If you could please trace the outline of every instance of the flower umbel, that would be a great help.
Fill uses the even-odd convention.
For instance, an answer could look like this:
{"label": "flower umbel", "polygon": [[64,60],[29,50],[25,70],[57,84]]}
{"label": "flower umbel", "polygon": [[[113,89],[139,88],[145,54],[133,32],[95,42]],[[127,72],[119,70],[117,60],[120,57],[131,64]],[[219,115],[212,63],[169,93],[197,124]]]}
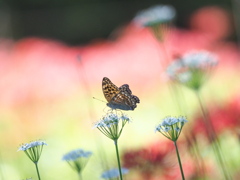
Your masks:
{"label": "flower umbel", "polygon": [[144,27],[149,27],[152,29],[155,36],[158,40],[162,41],[165,32],[167,32],[169,25],[172,22],[176,15],[176,11],[175,10],[172,6],[166,5],[157,5],[141,11],[135,16],[134,20],[134,23]]}
{"label": "flower umbel", "polygon": [[32,162],[36,163],[38,162],[41,155],[42,151],[44,145],[46,145],[48,144],[43,141],[39,140],[37,141],[33,141],[29,143],[22,144],[19,148],[18,151],[24,151],[27,156],[29,157]]}
{"label": "flower umbel", "polygon": [[185,179],[182,167],[180,156],[178,150],[177,144],[177,140],[181,132],[184,125],[187,121],[185,117],[181,116],[177,118],[175,117],[167,117],[163,119],[163,122],[156,127],[155,131],[157,131],[159,132],[172,141],[173,141],[174,145],[175,146],[178,160],[181,173],[182,177],[182,180],[186,180]]}
{"label": "flower umbel", "polygon": [[120,180],[122,180],[122,171],[121,166],[119,153],[118,146],[118,140],[126,123],[130,121],[130,118],[126,115],[121,112],[116,111],[113,113],[115,111],[110,111],[112,112],[106,114],[101,120],[94,125],[95,128],[97,128],[105,135],[109,138],[113,140],[115,146],[119,172]]}
{"label": "flower umbel", "polygon": [[106,114],[99,122],[95,123],[94,128],[98,128],[101,132],[109,138],[113,140],[117,140],[120,136],[122,132],[123,128],[127,122],[130,122],[130,118],[126,115],[121,113],[117,114],[119,113],[114,114],[113,112]]}
{"label": "flower umbel", "polygon": [[134,18],[134,22],[143,26],[151,26],[158,25],[164,23],[171,22],[175,17],[176,13],[175,9],[171,6],[167,5],[158,5],[151,7],[147,9],[141,11],[137,13],[136,17]]}
{"label": "flower umbel", "polygon": [[62,160],[68,162],[68,163],[73,169],[74,170],[78,172],[78,174],[80,174],[88,161],[89,157],[93,154],[92,153],[91,151],[85,151],[82,149],[75,149],[77,150],[73,150],[69,152],[62,157]]}
{"label": "flower umbel", "polygon": [[211,69],[215,66],[216,66],[218,62],[216,56],[206,51],[194,51],[196,52],[191,52],[186,54],[182,57],[178,59],[171,64],[169,66],[167,69],[167,73],[170,78],[187,86],[195,90],[198,90],[205,81],[209,74]]}
{"label": "flower umbel", "polygon": [[29,143],[26,143],[20,146],[18,150],[19,151],[24,151],[25,153],[29,158],[35,165],[38,177],[39,180],[41,180],[39,171],[38,166],[38,162],[40,158],[42,151],[44,145],[46,145],[48,144],[44,142],[46,141],[37,140],[39,141],[33,141]]}
{"label": "flower umbel", "polygon": [[[118,178],[120,176],[119,171],[117,168],[113,168],[115,169],[111,169],[103,172],[101,176],[101,178],[106,179]],[[121,168],[122,173],[123,175],[128,173],[129,171],[129,170],[125,168]]]}
{"label": "flower umbel", "polygon": [[167,117],[163,119],[163,122],[158,125],[154,130],[159,132],[169,139],[175,142],[178,138],[181,132],[184,125],[187,121],[185,117],[181,116],[177,118],[175,117]]}

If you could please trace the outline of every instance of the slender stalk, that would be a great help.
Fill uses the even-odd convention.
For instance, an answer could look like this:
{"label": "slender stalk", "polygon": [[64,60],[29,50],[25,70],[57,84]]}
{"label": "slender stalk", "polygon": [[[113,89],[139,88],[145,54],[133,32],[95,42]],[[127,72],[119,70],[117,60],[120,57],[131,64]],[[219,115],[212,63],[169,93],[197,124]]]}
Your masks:
{"label": "slender stalk", "polygon": [[37,165],[38,162],[36,162],[34,163],[37,171],[38,179],[41,180],[39,171],[38,167],[38,163]]}
{"label": "slender stalk", "polygon": [[189,137],[189,135],[184,134],[187,141],[187,142],[191,148],[189,148],[190,150],[191,155],[193,155],[195,160],[194,161],[196,162],[197,172],[197,177],[202,178],[202,180],[203,180],[207,179],[205,178],[206,174],[204,162],[201,153],[200,155],[199,145],[198,147],[198,142],[197,142],[193,133],[190,134],[191,137]]}
{"label": "slender stalk", "polygon": [[223,174],[226,180],[231,179],[228,174],[226,168],[224,164],[225,164],[222,157],[221,150],[221,146],[217,136],[213,125],[208,117],[206,110],[205,110],[202,102],[198,91],[196,91],[196,95],[203,115],[204,122],[206,127],[206,132],[207,130],[208,137],[212,145],[212,147],[215,153],[216,157],[220,164],[222,171]]}
{"label": "slender stalk", "polygon": [[[206,179],[206,175],[205,164],[202,156],[200,152],[198,142],[194,139],[195,144],[194,148],[199,157],[200,161],[202,174],[201,175],[203,179],[204,180]],[[197,156],[196,157],[197,159]]]}
{"label": "slender stalk", "polygon": [[79,175],[79,180],[83,180],[81,172],[79,172],[78,177]]}
{"label": "slender stalk", "polygon": [[117,140],[114,140],[114,143],[115,145],[117,158],[119,171],[120,176],[120,180],[123,180],[122,176],[121,167],[119,155],[118,146]]}
{"label": "slender stalk", "polygon": [[178,149],[176,141],[174,141],[174,143],[176,150],[178,161],[180,168],[182,179],[183,180],[185,180],[184,173],[182,167],[181,161]]}
{"label": "slender stalk", "polygon": [[2,164],[1,166],[2,159],[1,152],[0,154],[0,179],[4,180],[3,169]]}
{"label": "slender stalk", "polygon": [[240,32],[239,34],[240,30],[240,22],[239,11],[238,13],[240,4],[239,0],[232,0],[231,2],[233,17],[235,24],[235,31],[236,33],[238,46],[240,46]]}

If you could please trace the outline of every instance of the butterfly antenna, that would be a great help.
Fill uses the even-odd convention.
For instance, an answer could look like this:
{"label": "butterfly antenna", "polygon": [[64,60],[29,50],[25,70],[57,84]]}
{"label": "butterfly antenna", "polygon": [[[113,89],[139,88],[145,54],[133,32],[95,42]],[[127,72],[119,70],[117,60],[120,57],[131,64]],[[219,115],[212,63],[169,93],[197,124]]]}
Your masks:
{"label": "butterfly antenna", "polygon": [[108,103],[104,101],[97,98],[93,97],[93,99],[100,101],[104,103]]}

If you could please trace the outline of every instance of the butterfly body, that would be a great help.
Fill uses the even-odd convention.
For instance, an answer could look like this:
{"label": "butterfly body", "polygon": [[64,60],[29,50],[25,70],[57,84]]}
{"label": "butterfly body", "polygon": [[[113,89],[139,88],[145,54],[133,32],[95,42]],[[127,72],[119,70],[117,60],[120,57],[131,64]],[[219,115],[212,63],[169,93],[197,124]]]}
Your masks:
{"label": "butterfly body", "polygon": [[104,77],[102,81],[102,87],[103,93],[107,101],[108,101],[107,106],[113,109],[129,110],[133,110],[137,107],[136,103],[140,103],[140,101],[138,97],[134,95],[132,95],[132,93],[130,89],[128,84],[125,84],[119,87],[119,88],[115,85],[106,77]]}

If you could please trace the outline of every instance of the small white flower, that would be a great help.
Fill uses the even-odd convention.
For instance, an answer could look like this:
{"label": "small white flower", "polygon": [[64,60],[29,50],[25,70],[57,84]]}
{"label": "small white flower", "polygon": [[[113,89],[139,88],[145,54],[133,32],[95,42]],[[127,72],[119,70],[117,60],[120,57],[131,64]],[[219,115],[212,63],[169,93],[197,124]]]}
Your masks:
{"label": "small white flower", "polygon": [[176,16],[176,12],[174,8],[172,6],[168,5],[158,5],[151,7],[145,10],[143,10],[138,13],[137,14],[133,21],[137,24],[139,24],[142,26],[152,26],[158,24],[164,23],[172,21],[175,17]]}
{"label": "small white flower", "polygon": [[127,121],[130,122],[131,121],[129,117],[125,114],[124,113],[121,117],[121,118],[123,121]]}
{"label": "small white flower", "polygon": [[182,57],[183,65],[190,68],[200,68],[211,67],[217,65],[218,62],[216,56],[207,51],[194,51],[186,54]]}
{"label": "small white flower", "polygon": [[170,78],[187,86],[193,89],[198,90],[204,82],[208,74],[213,67],[217,65],[217,59],[215,55],[209,52],[205,51],[194,51],[184,55],[184,56],[172,62],[168,67],[166,72]]}
{"label": "small white flower", "polygon": [[33,141],[29,143],[22,144],[19,148],[18,151],[25,151],[29,149],[34,147],[39,146],[47,145],[48,144],[44,142],[46,141],[37,140],[39,141]]}
{"label": "small white flower", "polygon": [[[107,179],[116,178],[120,176],[119,171],[119,169],[113,168],[115,169],[111,169],[103,172],[101,176],[103,179]],[[125,168],[121,168],[121,171],[123,175],[128,173],[129,171],[129,170]]]}
{"label": "small white flower", "polygon": [[[112,111],[111,113],[107,114],[99,121],[94,124],[93,128],[98,128],[102,133],[108,137],[113,140],[117,140],[120,136],[122,132],[123,127],[124,127],[127,122],[130,122],[130,118],[125,114],[119,113],[117,111],[115,115]],[[120,124],[122,125],[119,125]]]}
{"label": "small white flower", "polygon": [[26,144],[21,145],[17,151],[24,151],[25,153],[32,162],[36,164],[39,161],[43,148],[44,145],[46,145],[48,144],[44,142],[46,141],[37,140],[39,141],[33,141],[29,143],[24,143]]}
{"label": "small white flower", "polygon": [[168,126],[172,125],[178,122],[178,119],[174,117],[166,117],[165,119],[164,117],[162,124],[160,125],[164,126],[167,125]]}
{"label": "small white flower", "polygon": [[183,124],[187,123],[188,122],[185,117],[181,116],[179,118],[178,116],[178,121],[182,123]]}
{"label": "small white flower", "polygon": [[190,79],[191,81],[192,76],[192,72],[188,71],[186,72],[182,72],[184,73],[179,74],[178,78],[181,83],[187,83]]}
{"label": "small white flower", "polygon": [[[189,74],[186,75],[187,70],[190,69],[200,69],[209,68],[217,65],[218,62],[216,57],[215,55],[210,53],[211,52],[203,51],[194,51],[186,54],[182,57],[181,58],[174,61],[168,66],[167,70],[167,74],[171,77],[173,77],[179,74],[186,74],[183,76],[189,76]],[[185,78],[183,77],[182,77],[183,79]]]}
{"label": "small white flower", "polygon": [[183,125],[188,121],[182,116],[178,117],[168,117],[164,118],[162,123],[161,123],[155,128],[155,132],[157,131],[163,134],[164,136],[173,141],[177,141],[178,138],[180,134],[183,127]]}
{"label": "small white flower", "polygon": [[100,120],[99,122],[95,123],[94,127],[98,128],[99,127],[105,127],[103,126],[109,127],[115,124],[119,124],[118,123],[120,119],[117,115],[113,114],[109,114],[107,115]]}
{"label": "small white flower", "polygon": [[109,114],[105,116],[101,119],[101,120],[95,123],[93,127],[95,128],[102,127],[112,127],[110,126],[115,125],[119,123],[120,121],[120,120],[129,122],[130,120],[130,118],[125,114],[120,115],[122,116],[115,114]]}
{"label": "small white flower", "polygon": [[181,129],[180,127],[176,127],[175,129],[178,133],[179,131],[180,133]]}
{"label": "small white flower", "polygon": [[80,174],[82,172],[88,161],[90,156],[92,155],[92,152],[90,151],[85,151],[82,149],[75,149],[77,150],[73,150],[69,152],[62,157],[62,160],[67,162],[73,170],[74,170]]}
{"label": "small white flower", "polygon": [[92,154],[93,153],[89,151],[85,151],[82,149],[75,149],[77,150],[73,150],[69,152],[63,156],[62,160],[67,161],[75,161],[79,158],[89,158]]}
{"label": "small white flower", "polygon": [[164,131],[167,132],[168,132],[172,129],[169,127],[164,127]]}

